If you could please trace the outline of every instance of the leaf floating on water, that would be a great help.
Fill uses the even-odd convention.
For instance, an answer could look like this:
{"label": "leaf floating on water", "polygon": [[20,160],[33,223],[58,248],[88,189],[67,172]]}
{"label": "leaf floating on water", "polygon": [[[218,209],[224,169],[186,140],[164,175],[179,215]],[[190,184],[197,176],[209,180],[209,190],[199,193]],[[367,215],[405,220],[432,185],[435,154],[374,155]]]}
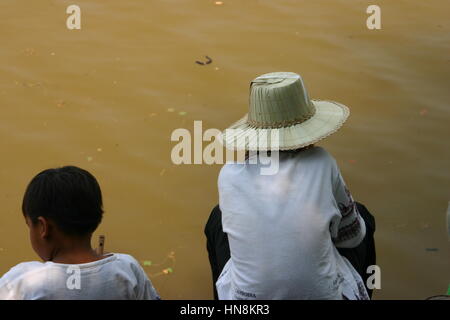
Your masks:
{"label": "leaf floating on water", "polygon": [[187,112],[182,111],[178,113],[180,114],[178,115],[183,116],[187,114]]}
{"label": "leaf floating on water", "polygon": [[93,157],[89,156],[87,158],[88,163],[89,162],[93,161]]}
{"label": "leaf floating on water", "polygon": [[152,265],[152,261],[148,260],[144,260],[146,261],[143,261],[143,265],[146,266],[151,266]]}

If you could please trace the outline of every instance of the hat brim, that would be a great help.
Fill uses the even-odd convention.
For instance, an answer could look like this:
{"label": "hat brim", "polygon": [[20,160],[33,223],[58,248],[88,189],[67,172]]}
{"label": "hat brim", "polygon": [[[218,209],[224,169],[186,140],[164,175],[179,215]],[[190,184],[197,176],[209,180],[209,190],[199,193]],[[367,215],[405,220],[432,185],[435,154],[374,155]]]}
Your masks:
{"label": "hat brim", "polygon": [[[253,151],[284,150],[292,150],[308,146],[325,138],[337,131],[347,119],[349,115],[349,108],[346,106],[337,102],[321,100],[311,100],[316,110],[314,115],[309,119],[299,124],[273,129],[267,129],[253,127],[247,123],[248,114],[233,124],[222,133],[222,139],[223,143],[226,148],[238,151],[242,150]],[[271,135],[274,130],[277,130],[278,141],[274,141],[273,135]]]}

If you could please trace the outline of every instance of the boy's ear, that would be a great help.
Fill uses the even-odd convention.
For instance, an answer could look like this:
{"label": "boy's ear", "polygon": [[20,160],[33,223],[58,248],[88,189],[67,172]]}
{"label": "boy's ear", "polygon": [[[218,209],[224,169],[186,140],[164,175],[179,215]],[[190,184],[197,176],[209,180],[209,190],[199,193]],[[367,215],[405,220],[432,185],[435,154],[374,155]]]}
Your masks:
{"label": "boy's ear", "polygon": [[37,228],[39,236],[43,239],[48,238],[50,234],[51,224],[50,226],[49,220],[41,216],[37,218]]}

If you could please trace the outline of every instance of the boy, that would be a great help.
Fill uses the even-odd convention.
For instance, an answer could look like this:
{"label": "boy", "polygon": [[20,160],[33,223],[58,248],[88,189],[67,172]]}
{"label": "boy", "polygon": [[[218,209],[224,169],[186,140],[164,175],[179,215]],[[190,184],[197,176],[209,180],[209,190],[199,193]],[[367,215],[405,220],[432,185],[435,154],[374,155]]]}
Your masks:
{"label": "boy", "polygon": [[103,210],[101,189],[95,177],[85,170],[72,166],[46,170],[35,176],[28,186],[24,196],[22,210],[26,223],[29,228],[31,245],[43,262],[25,262],[14,267],[0,279],[0,299],[28,300],[43,299],[81,299],[85,300],[98,299],[108,299],[119,300],[123,299],[140,300],[159,299],[157,292],[137,261],[129,255],[114,253],[106,255],[100,255],[91,248],[91,236],[102,220]]}

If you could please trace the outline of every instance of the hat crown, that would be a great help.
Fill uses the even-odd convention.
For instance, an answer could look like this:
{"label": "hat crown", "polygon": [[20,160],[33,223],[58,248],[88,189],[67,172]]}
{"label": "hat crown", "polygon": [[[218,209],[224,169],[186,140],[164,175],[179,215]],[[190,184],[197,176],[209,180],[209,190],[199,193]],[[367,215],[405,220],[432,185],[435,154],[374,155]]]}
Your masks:
{"label": "hat crown", "polygon": [[310,99],[301,76],[295,73],[287,72],[275,72],[259,76],[251,82],[248,122],[251,126],[259,128],[274,128],[285,127],[301,123],[314,116],[315,108]]}

